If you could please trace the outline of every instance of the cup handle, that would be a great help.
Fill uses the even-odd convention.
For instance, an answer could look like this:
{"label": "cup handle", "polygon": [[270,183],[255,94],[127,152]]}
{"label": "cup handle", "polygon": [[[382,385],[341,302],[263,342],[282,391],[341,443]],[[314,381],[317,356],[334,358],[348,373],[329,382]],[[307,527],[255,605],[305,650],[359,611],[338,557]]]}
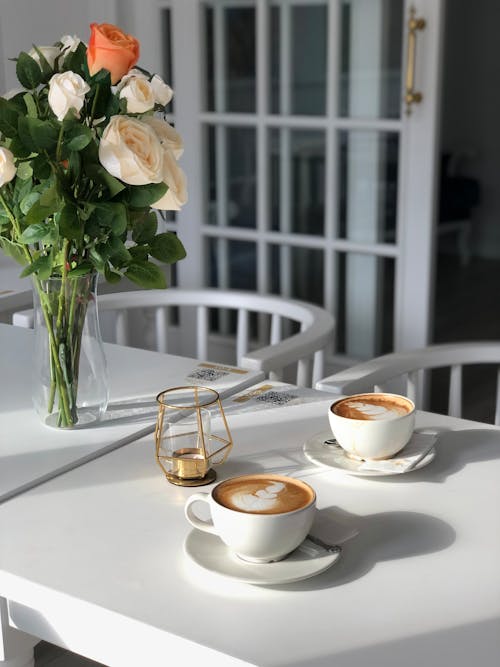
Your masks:
{"label": "cup handle", "polygon": [[202,502],[206,503],[210,506],[209,500],[210,494],[208,493],[195,493],[188,498],[185,505],[184,512],[187,519],[194,527],[203,531],[208,532],[213,534],[217,534],[212,520],[206,521],[199,518],[193,511],[192,505],[197,502]]}

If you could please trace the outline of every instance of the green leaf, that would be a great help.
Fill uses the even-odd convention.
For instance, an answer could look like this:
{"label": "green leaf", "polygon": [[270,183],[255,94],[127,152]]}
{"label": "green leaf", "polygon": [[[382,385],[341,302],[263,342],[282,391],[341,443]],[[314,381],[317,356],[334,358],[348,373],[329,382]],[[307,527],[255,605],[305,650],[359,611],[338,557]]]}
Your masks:
{"label": "green leaf", "polygon": [[45,207],[50,208],[53,212],[59,208],[59,202],[58,198],[55,184],[53,184],[44,191],[41,196],[40,201],[41,205]]}
{"label": "green leaf", "polygon": [[157,231],[158,220],[155,212],[152,211],[145,215],[135,216],[132,212],[131,216],[132,232],[132,237],[133,241],[139,244],[151,242]]}
{"label": "green leaf", "polygon": [[139,263],[146,262],[148,259],[149,254],[149,250],[147,246],[139,245],[141,246],[132,246],[128,248],[129,251],[134,261],[138,261]]}
{"label": "green leaf", "polygon": [[13,195],[13,201],[18,204],[32,191],[33,186],[31,180],[23,180],[19,178],[16,178],[15,183]]}
{"label": "green leaf", "polygon": [[16,65],[16,74],[18,79],[23,86],[29,90],[33,90],[41,83],[43,78],[41,69],[37,62],[25,52],[21,52],[18,57]]}
{"label": "green leaf", "polygon": [[48,243],[57,240],[58,235],[56,226],[48,223],[40,222],[29,226],[25,229],[19,238],[19,242],[25,244],[30,244],[38,242],[46,242]]}
{"label": "green leaf", "polygon": [[40,199],[40,193],[31,191],[20,201],[20,209],[23,215],[27,215],[32,206]]}
{"label": "green leaf", "polygon": [[[31,148],[28,148],[22,141],[19,136],[14,136],[11,140],[9,148],[14,155],[18,158],[25,158],[29,156],[32,152]],[[50,170],[50,165],[48,165],[48,166]],[[45,162],[47,164],[46,159]]]}
{"label": "green leaf", "polygon": [[148,289],[161,289],[167,287],[166,279],[165,276],[158,266],[150,262],[132,262],[129,266],[125,274],[127,278],[141,287]]}
{"label": "green leaf", "polygon": [[110,251],[110,258],[115,259],[119,262],[123,264],[127,264],[131,262],[132,256],[121,239],[116,236],[111,236],[108,240],[108,247]]}
{"label": "green leaf", "polygon": [[94,268],[91,262],[83,262],[76,267],[68,272],[68,277],[76,277],[80,276],[85,275],[92,272]]}
{"label": "green leaf", "polygon": [[31,179],[33,175],[33,170],[31,164],[28,162],[22,162],[18,165],[17,172],[17,177],[22,180],[26,181]]}
{"label": "green leaf", "polygon": [[84,70],[83,66],[86,61],[86,54],[87,50],[83,42],[79,42],[77,49],[73,52],[69,52],[65,57],[62,64],[60,66],[61,71],[72,71],[79,74],[82,74]]}
{"label": "green leaf", "polygon": [[26,265],[26,257],[24,253],[21,245],[10,240],[4,237],[0,237],[0,246],[5,254],[11,257],[17,262],[22,265]]}
{"label": "green leaf", "polygon": [[105,267],[104,274],[107,282],[111,284],[116,284],[121,281],[122,277],[122,275],[118,272],[112,269],[112,267],[108,264],[106,264]]}
{"label": "green leaf", "polygon": [[44,121],[37,118],[27,117],[23,119],[23,131],[26,130],[30,137],[37,152],[45,150],[50,151],[54,151],[57,145],[59,130],[49,121]]}
{"label": "green leaf", "polygon": [[35,224],[43,221],[54,212],[51,208],[48,208],[41,205],[40,200],[38,200],[31,207],[26,215],[25,220],[25,224],[30,225]]}
{"label": "green leaf", "polygon": [[92,217],[97,220],[101,226],[108,227],[118,236],[126,230],[127,226],[127,212],[125,206],[119,203],[105,203],[101,204],[97,204]]}
{"label": "green leaf", "polygon": [[165,183],[152,183],[141,186],[134,186],[127,188],[127,200],[131,207],[141,208],[150,206],[157,201],[164,195],[168,188]]}
{"label": "green leaf", "polygon": [[0,97],[0,132],[6,137],[12,138],[17,136],[18,132],[18,126],[19,112],[15,105],[8,100]]}
{"label": "green leaf", "polygon": [[76,124],[71,126],[65,134],[67,148],[71,151],[79,151],[86,147],[92,140],[93,136],[90,128],[80,124]]}
{"label": "green leaf", "polygon": [[73,176],[73,181],[76,182],[79,178],[81,170],[81,160],[79,152],[72,151],[69,156],[69,168]]}
{"label": "green leaf", "polygon": [[44,156],[39,155],[31,161],[34,175],[37,179],[41,181],[48,179],[51,173],[51,169],[50,165]]}
{"label": "green leaf", "polygon": [[92,247],[89,252],[90,260],[91,258],[92,263],[95,267],[100,273],[104,273],[105,267],[105,262],[101,254],[97,251],[95,247]]}
{"label": "green leaf", "polygon": [[81,240],[83,237],[83,225],[79,218],[77,207],[71,203],[66,203],[62,209],[58,220],[59,228],[61,236],[70,239]]}
{"label": "green leaf", "polygon": [[185,258],[186,254],[185,248],[177,236],[177,235],[171,232],[165,232],[156,236],[150,243],[150,254],[155,258],[161,261],[169,264],[174,263]]}
{"label": "green leaf", "polygon": [[30,264],[26,266],[22,272],[20,277],[25,277],[33,273],[37,273],[39,277],[43,280],[48,279],[51,274],[53,263],[52,253],[50,252],[46,255],[41,255],[37,258]]}
{"label": "green leaf", "polygon": [[[111,198],[115,197],[120,192],[124,190],[126,186],[120,181],[110,174],[101,166],[88,160],[87,154],[85,154],[84,165],[85,172],[89,178],[91,178],[108,189]],[[95,160],[98,160],[97,154]]]}

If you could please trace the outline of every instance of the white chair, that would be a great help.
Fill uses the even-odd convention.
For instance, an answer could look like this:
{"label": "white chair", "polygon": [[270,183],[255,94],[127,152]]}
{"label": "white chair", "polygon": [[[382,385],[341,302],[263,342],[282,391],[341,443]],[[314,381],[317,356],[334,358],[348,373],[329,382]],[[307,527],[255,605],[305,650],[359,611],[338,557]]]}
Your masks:
{"label": "white chair", "polygon": [[[351,395],[357,393],[376,391],[388,391],[387,385],[397,379],[401,379],[403,384],[400,392],[412,399],[421,410],[424,393],[425,370],[450,367],[450,374],[448,398],[448,415],[456,417],[462,417],[462,368],[466,365],[491,364],[500,366],[500,343],[492,341],[473,341],[431,345],[424,348],[384,355],[356,365],[323,379],[315,385],[317,389],[332,392],[339,395]],[[495,412],[495,424],[500,426],[500,371],[497,367],[497,378]]]}
{"label": "white chair", "polygon": [[[252,292],[218,289],[192,289],[171,288],[164,290],[140,290],[99,295],[98,307],[100,315],[107,311],[116,311],[113,335],[104,340],[124,345],[130,344],[130,321],[140,309],[154,310],[156,349],[161,352],[168,352],[169,308],[181,306],[180,317],[189,313],[184,307],[195,312],[196,349],[190,353],[198,359],[220,361],[211,358],[209,353],[210,329],[209,309],[214,308],[231,310],[237,312],[234,361],[229,362],[250,370],[260,370],[273,379],[283,379],[283,371],[295,367],[294,377],[285,377],[300,386],[312,386],[324,374],[324,349],[332,342],[335,323],[334,318],[325,310],[313,304],[272,295],[263,295]],[[250,312],[268,316],[269,326],[264,326],[267,340],[252,344],[250,333]],[[33,327],[33,310],[14,313],[13,324],[26,327]],[[299,332],[285,335],[286,323],[298,323]]]}

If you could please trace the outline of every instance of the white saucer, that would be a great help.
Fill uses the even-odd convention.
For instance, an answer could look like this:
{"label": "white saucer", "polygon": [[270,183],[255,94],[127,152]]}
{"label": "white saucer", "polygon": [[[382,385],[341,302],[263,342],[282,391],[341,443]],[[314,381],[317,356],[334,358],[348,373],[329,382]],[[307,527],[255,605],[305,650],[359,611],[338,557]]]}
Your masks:
{"label": "white saucer", "polygon": [[302,551],[300,547],[283,560],[270,563],[251,563],[243,561],[229,551],[228,547],[215,535],[195,529],[189,533],[184,543],[184,552],[191,560],[203,569],[243,583],[266,585],[286,584],[306,579],[321,573],[333,565],[340,557],[340,551],[332,553],[320,548]]}
{"label": "white saucer", "polygon": [[[303,448],[305,455],[311,462],[341,471],[351,475],[362,476],[385,476],[402,474],[420,469],[428,464],[434,459],[436,451],[433,445],[437,438],[437,433],[415,432],[407,446],[395,456],[387,460],[387,468],[394,464],[394,469],[390,470],[369,469],[364,461],[352,459],[339,445],[324,445],[325,441],[332,438],[332,431],[325,431],[314,435],[306,441]],[[410,470],[405,470],[403,464],[410,447],[417,444],[417,439],[419,447],[432,447],[424,457]]]}

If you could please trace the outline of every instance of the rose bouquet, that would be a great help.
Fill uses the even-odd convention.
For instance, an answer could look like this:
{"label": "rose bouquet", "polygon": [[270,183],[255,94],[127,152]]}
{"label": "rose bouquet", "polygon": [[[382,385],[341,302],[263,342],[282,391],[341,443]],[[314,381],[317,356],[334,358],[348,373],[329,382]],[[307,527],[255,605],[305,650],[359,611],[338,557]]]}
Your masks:
{"label": "rose bouquet", "polygon": [[175,234],[158,230],[158,211],[179,210],[187,200],[185,175],[177,162],[184,149],[181,137],[163,116],[174,92],[160,77],[136,66],[139,58],[139,42],[111,24],[92,24],[88,46],[76,37],[64,36],[51,47],[36,46],[16,58],[16,74],[22,88],[0,98],[0,247],[24,267],[21,276],[32,276],[35,296],[38,296],[49,349],[50,383],[46,398],[48,414],[57,409],[57,426],[73,426],[78,419],[77,400],[82,333],[89,305],[94,298],[91,287],[97,274],[114,284],[124,276],[143,288],[163,288],[168,285],[159,263],[172,264],[185,257],[184,246]]}

